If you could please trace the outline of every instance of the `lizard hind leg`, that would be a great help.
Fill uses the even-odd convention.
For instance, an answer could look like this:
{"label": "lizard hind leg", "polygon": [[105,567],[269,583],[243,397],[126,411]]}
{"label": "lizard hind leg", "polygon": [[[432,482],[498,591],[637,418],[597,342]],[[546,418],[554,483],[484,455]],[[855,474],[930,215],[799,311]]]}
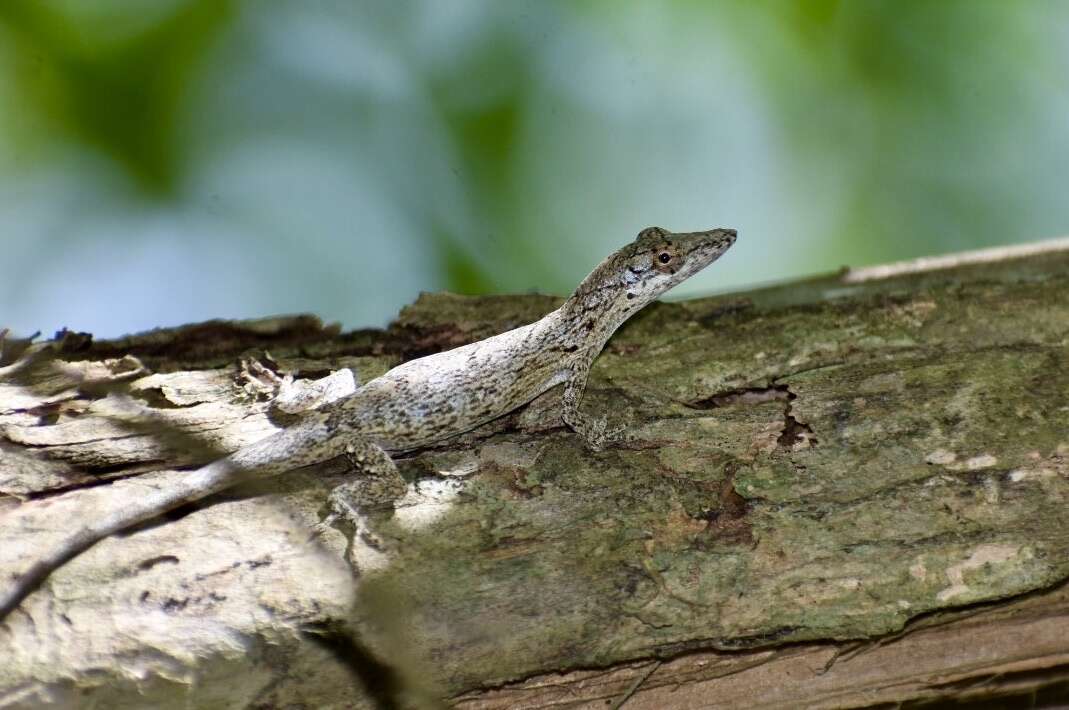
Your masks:
{"label": "lizard hind leg", "polygon": [[270,475],[321,462],[344,455],[354,470],[354,477],[333,489],[328,497],[332,513],[316,527],[320,533],[340,518],[349,520],[359,530],[364,511],[392,508],[393,502],[407,491],[407,484],[387,452],[371,439],[331,423],[326,413],[313,413],[302,423],[243,449],[222,460],[236,467],[253,471],[259,476]]}
{"label": "lizard hind leg", "polygon": [[354,470],[354,478],[334,488],[328,497],[331,512],[317,528],[320,532],[331,526],[340,518],[349,521],[359,533],[365,532],[364,514],[374,510],[389,510],[394,502],[406,493],[408,485],[385,450],[366,438],[359,437],[347,439],[344,453]]}

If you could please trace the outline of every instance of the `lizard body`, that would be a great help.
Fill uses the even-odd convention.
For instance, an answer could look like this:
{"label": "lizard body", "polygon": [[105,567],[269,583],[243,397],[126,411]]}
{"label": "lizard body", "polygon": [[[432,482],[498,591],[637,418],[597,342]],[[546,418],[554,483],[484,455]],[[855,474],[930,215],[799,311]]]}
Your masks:
{"label": "lizard body", "polygon": [[[583,388],[591,364],[613,332],[632,314],[717,258],[735,241],[734,230],[718,230],[688,234],[670,234],[658,228],[648,228],[633,242],[609,257],[586,278],[564,305],[536,322],[474,343],[404,363],[363,386],[350,396],[325,409],[330,413],[329,429],[347,425],[388,451],[399,452],[418,448],[468,430],[518,408],[554,386],[566,382],[571,390]],[[567,422],[588,441],[592,434],[580,424]],[[574,414],[565,403],[565,419]]]}
{"label": "lizard body", "polygon": [[345,396],[308,413],[301,422],[154,489],[133,504],[77,529],[52,550],[46,552],[0,596],[0,621],[57,567],[103,538],[252,478],[267,477],[346,454],[360,474],[331,500],[335,509],[352,513],[355,507],[391,504],[407,488],[389,455],[422,447],[461,434],[520,407],[554,386],[564,384],[561,419],[596,450],[616,439],[619,431],[606,431],[605,419],[584,414],[578,410],[591,364],[613,332],[635,312],[721,256],[735,242],[736,232],[727,228],[678,235],[653,226],[599,264],[561,307],[534,323],[471,344],[403,363]]}

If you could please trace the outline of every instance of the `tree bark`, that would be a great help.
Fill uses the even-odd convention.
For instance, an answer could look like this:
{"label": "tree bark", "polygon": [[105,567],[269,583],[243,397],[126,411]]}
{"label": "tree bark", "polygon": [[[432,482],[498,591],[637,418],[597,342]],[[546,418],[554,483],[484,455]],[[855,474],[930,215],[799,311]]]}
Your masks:
{"label": "tree bark", "polygon": [[[583,407],[627,426],[629,442],[594,454],[559,422],[559,390],[488,426],[398,461],[410,491],[393,512],[370,513],[363,529],[309,533],[326,514],[326,492],[348,474],[342,459],[243,487],[96,545],[54,574],[0,626],[0,708],[87,705],[114,707],[423,707],[443,703],[467,708],[562,707],[844,707],[937,700],[1059,702],[1069,693],[1069,250],[1055,244],[1039,253],[1001,252],[878,270],[852,271],[750,292],[649,307],[618,332],[595,365]],[[548,296],[469,297],[424,294],[386,330],[343,333],[307,316],[248,322],[212,322],[102,342],[77,333],[59,333],[51,360],[11,367],[24,345],[9,339],[0,374],[0,580],[12,580],[71,525],[128,503],[148,481],[163,481],[291,423],[270,408],[271,376],[240,361],[252,356],[272,370],[311,379],[348,367],[365,381],[404,360],[466,343],[534,320],[561,302]]]}

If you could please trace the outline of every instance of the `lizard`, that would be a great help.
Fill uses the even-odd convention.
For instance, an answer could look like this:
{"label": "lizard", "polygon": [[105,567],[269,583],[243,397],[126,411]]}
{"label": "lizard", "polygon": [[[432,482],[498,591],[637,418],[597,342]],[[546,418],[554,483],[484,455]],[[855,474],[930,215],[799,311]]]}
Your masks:
{"label": "lizard", "polygon": [[408,488],[390,455],[412,451],[462,434],[520,407],[552,388],[563,384],[561,419],[595,451],[619,440],[622,429],[609,429],[605,418],[583,413],[580,407],[590,368],[610,336],[633,314],[720,257],[736,242],[736,231],[730,228],[675,234],[657,226],[640,230],[636,239],[609,255],[586,277],[560,307],[535,322],[459,347],[405,362],[350,392],[305,414],[299,422],[151,490],[134,504],[82,525],[41,556],[0,595],[0,621],[56,569],[102,539],[253,478],[269,477],[345,455],[359,475],[330,495],[335,514],[351,516],[355,509],[390,505]]}

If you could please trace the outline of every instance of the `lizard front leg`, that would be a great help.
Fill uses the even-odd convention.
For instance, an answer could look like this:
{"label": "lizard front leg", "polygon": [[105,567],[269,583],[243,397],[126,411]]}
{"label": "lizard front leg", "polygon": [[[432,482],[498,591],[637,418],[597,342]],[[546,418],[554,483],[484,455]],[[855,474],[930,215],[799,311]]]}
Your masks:
{"label": "lizard front leg", "polygon": [[609,429],[606,418],[586,415],[579,408],[585,390],[593,358],[584,357],[573,365],[568,374],[562,398],[562,420],[585,441],[588,447],[595,451],[599,451],[622,438],[624,427]]}

